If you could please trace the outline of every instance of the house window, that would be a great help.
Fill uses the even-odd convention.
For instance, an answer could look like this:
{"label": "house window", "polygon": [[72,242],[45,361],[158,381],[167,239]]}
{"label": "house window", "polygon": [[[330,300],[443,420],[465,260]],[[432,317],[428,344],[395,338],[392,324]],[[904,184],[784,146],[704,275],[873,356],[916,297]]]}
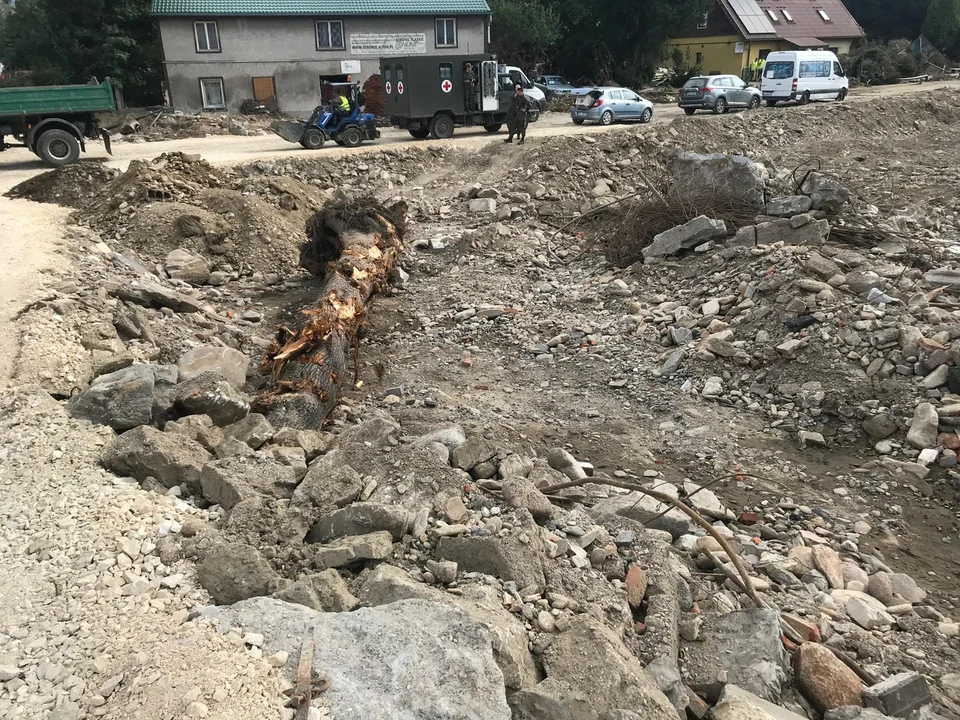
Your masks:
{"label": "house window", "polygon": [[441,63],[439,67],[440,79],[453,79],[452,63]]}
{"label": "house window", "polygon": [[697,29],[706,29],[708,26],[708,17],[709,13],[705,11],[698,21]]}
{"label": "house window", "polygon": [[702,66],[704,58],[704,57],[702,52],[697,52],[696,55],[695,65],[698,67]]}
{"label": "house window", "polygon": [[789,22],[794,22],[794,20],[791,14],[786,10],[781,8],[781,11],[788,23]]}
{"label": "house window", "polygon": [[778,17],[773,9],[767,9],[767,11],[766,11],[770,18],[773,22],[779,22],[779,18]]}
{"label": "house window", "polygon": [[343,25],[341,21],[316,21],[316,38],[317,50],[340,50],[344,49],[344,44]]}
{"label": "house window", "polygon": [[817,11],[818,13],[825,22],[830,22],[830,18],[826,12],[822,9],[818,9]]}
{"label": "house window", "polygon": [[213,21],[202,21],[194,23],[196,52],[209,52],[216,53],[221,51],[217,23]]}
{"label": "house window", "polygon": [[225,109],[224,87],[222,78],[203,78],[199,79],[201,92],[203,108],[211,110],[220,110]]}
{"label": "house window", "polygon": [[452,18],[441,18],[436,20],[436,47],[451,47],[449,48],[457,47],[457,38],[456,19]]}

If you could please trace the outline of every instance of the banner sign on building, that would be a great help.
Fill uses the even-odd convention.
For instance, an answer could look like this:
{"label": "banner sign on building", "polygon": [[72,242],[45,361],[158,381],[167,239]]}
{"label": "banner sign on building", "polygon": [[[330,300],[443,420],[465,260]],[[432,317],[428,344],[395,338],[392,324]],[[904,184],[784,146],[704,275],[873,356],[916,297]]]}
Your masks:
{"label": "banner sign on building", "polygon": [[416,55],[426,54],[426,33],[386,33],[382,34],[364,33],[350,34],[350,51],[351,55],[376,56]]}

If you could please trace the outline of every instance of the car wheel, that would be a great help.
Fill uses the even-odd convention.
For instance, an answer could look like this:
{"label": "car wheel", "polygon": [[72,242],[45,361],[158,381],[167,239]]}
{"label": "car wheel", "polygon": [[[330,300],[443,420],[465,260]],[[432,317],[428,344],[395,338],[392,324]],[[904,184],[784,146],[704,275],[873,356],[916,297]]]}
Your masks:
{"label": "car wheel", "polygon": [[315,128],[307,130],[302,137],[301,144],[306,148],[312,150],[320,149],[323,145],[325,141],[325,136],[321,131]]}
{"label": "car wheel", "polygon": [[646,108],[643,112],[640,118],[640,122],[645,124],[651,122],[653,115],[653,110],[650,108]]}
{"label": "car wheel", "polygon": [[81,150],[80,145],[76,137],[66,130],[56,129],[50,129],[42,133],[36,143],[36,153],[43,161],[47,165],[51,167],[60,167],[74,162],[79,158]]}
{"label": "car wheel", "polygon": [[771,108],[775,107],[777,105],[778,101],[774,99],[767,99],[766,102],[767,106]]}
{"label": "car wheel", "polygon": [[684,111],[686,115],[690,116],[694,115],[696,109],[692,108],[685,108]]}
{"label": "car wheel", "polygon": [[614,119],[612,111],[608,110],[602,114],[600,120],[601,124],[607,126],[611,125]]}
{"label": "car wheel", "polygon": [[728,103],[724,97],[719,97],[715,102],[713,109],[713,113],[719,115],[727,112],[728,108]]}
{"label": "car wheel", "polygon": [[574,118],[573,120],[574,124],[579,125],[583,125],[584,123],[584,119],[580,118]]}
{"label": "car wheel", "polygon": [[748,106],[748,110],[755,110],[759,108],[761,103],[761,97],[755,96],[752,97]]}
{"label": "car wheel", "polygon": [[453,120],[449,115],[443,114],[438,114],[432,120],[430,126],[430,134],[437,139],[447,139],[453,136],[454,132],[454,124]]}
{"label": "car wheel", "polygon": [[840,102],[844,101],[847,95],[847,88],[842,88],[837,97],[837,101],[841,101]]}
{"label": "car wheel", "polygon": [[811,95],[809,91],[805,91],[800,97],[799,102],[804,105],[811,103]]}
{"label": "car wheel", "polygon": [[426,139],[429,135],[431,131],[427,128],[420,128],[418,129],[409,129],[408,131],[411,136],[416,139]]}

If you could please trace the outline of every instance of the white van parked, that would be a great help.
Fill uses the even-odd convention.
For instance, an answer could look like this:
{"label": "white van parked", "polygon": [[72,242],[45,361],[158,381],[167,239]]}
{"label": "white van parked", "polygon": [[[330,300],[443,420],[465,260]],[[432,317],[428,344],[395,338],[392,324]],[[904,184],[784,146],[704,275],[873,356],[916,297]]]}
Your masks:
{"label": "white van parked", "polygon": [[779,102],[797,100],[802,103],[807,103],[813,100],[828,99],[844,100],[849,90],[849,81],[836,55],[829,51],[808,50],[804,51],[771,52],[766,59],[761,82],[762,97],[771,108]]}

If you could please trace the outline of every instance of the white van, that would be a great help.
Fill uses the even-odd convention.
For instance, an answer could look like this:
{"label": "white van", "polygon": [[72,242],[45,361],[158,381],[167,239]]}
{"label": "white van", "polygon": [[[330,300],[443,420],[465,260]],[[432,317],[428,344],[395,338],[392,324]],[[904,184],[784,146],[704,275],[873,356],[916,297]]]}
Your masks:
{"label": "white van", "polygon": [[797,100],[802,103],[807,103],[813,100],[828,99],[844,100],[848,92],[849,82],[837,56],[831,51],[808,50],[804,51],[771,52],[766,59],[761,82],[762,97],[771,108],[779,102]]}

